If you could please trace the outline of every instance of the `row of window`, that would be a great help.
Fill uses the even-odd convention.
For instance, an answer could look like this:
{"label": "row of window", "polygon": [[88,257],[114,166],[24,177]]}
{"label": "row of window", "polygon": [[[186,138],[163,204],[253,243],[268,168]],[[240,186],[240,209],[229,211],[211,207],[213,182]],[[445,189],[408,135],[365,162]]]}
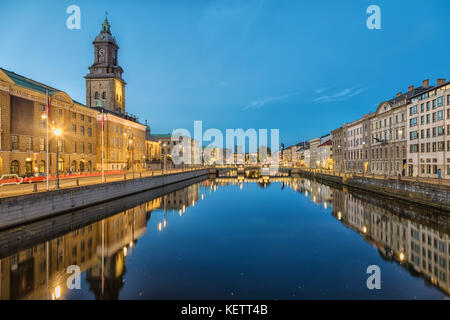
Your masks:
{"label": "row of window", "polygon": [[[376,129],[389,126],[392,125],[392,117],[388,117],[389,121],[388,122],[387,118],[377,121],[373,121],[372,124],[372,129]],[[395,116],[395,123],[397,123],[405,121],[405,114],[403,113],[401,113],[400,118],[398,114],[396,115]],[[401,118],[401,121],[398,120]],[[384,127],[383,125],[384,123]]]}
{"label": "row of window", "polygon": [[[441,110],[440,111],[432,113],[433,114],[422,115],[420,118],[420,124],[422,125],[429,124],[432,122],[430,121],[435,122],[439,121],[444,120],[444,112],[445,111]],[[413,117],[415,118],[410,119],[409,126],[413,127],[418,125],[418,117]],[[450,119],[450,109],[448,109],[447,112],[447,119]]]}
{"label": "row of window", "polygon": [[[79,126],[79,131],[81,136],[84,136],[85,134],[85,127],[83,126]],[[72,132],[73,134],[77,134],[77,125],[73,124],[72,127]],[[90,137],[92,136],[92,129],[93,128],[89,127],[87,129],[87,136]]]}
{"label": "row of window", "polygon": [[[85,153],[85,143],[82,141],[79,145],[77,142],[72,142],[72,152],[75,153],[79,152],[81,153]],[[19,150],[19,136],[13,135],[11,138],[11,150]],[[26,145],[25,151],[34,151],[33,144],[33,137],[25,137]],[[39,151],[46,151],[46,138],[39,138]],[[64,152],[64,140],[58,140],[58,146],[59,152]],[[93,153],[93,147],[92,143],[87,143],[87,153]],[[51,151],[51,143],[49,140],[49,148]],[[78,144],[81,148],[77,148]]]}
{"label": "row of window", "polygon": [[[440,142],[427,143],[415,144],[411,144],[410,147],[410,153],[418,153],[419,151],[419,145],[420,147],[420,152],[422,153],[435,152],[440,152],[445,150],[445,142],[443,141],[438,141]],[[447,141],[447,151],[450,151],[450,141]]]}
{"label": "row of window", "polygon": [[[441,96],[431,101],[428,101],[425,103],[420,104],[420,112],[422,113],[426,111],[430,111],[431,106],[433,110],[440,107],[444,106],[444,96]],[[415,105],[411,107],[410,106],[409,112],[410,116],[414,115],[419,113],[419,105]],[[450,95],[447,95],[447,105],[450,105]]]}
{"label": "row of window", "polygon": [[[436,126],[438,127],[429,128],[420,130],[420,139],[423,139],[434,137],[442,136],[445,134],[445,130],[444,126]],[[410,140],[412,140],[419,139],[419,131],[411,131],[410,134]],[[448,125],[447,128],[447,134],[450,135],[450,125]]]}
{"label": "row of window", "polygon": [[[40,111],[45,112],[46,108],[46,106],[44,105],[40,105]],[[81,114],[79,114],[79,117],[81,121],[84,121],[85,119],[85,115]],[[59,108],[58,111],[58,115],[61,116],[63,115],[63,109]],[[72,119],[77,119],[77,113],[73,112],[72,113]],[[87,116],[87,122],[90,123],[92,122],[92,118],[91,116]]]}
{"label": "row of window", "polygon": [[[384,159],[382,158],[388,159],[389,157],[388,152],[388,148],[387,147],[383,148],[372,149],[372,158],[375,159]],[[401,158],[401,155],[404,159],[406,156],[406,147],[402,145],[402,156],[400,153],[400,147],[396,146],[394,150],[394,147],[391,147],[391,157]]]}

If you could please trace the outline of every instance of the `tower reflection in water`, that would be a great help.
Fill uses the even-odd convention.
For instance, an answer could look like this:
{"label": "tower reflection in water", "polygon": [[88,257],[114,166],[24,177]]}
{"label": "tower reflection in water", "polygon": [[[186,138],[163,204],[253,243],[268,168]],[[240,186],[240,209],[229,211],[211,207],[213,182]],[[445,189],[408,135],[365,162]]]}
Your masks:
{"label": "tower reflection in water", "polygon": [[120,291],[124,284],[124,276],[126,272],[126,259],[133,251],[137,244],[139,238],[148,231],[147,226],[153,211],[158,210],[163,210],[164,218],[158,225],[159,232],[167,227],[167,211],[174,211],[181,214],[189,207],[196,204],[200,197],[200,184],[196,184],[186,188],[152,200],[122,212],[69,233],[0,259],[0,299],[4,300],[31,299],[63,299],[69,290],[66,283],[70,275],[66,271],[69,266],[75,265],[80,268],[81,274],[85,272],[90,291],[94,294],[95,299],[118,299]]}

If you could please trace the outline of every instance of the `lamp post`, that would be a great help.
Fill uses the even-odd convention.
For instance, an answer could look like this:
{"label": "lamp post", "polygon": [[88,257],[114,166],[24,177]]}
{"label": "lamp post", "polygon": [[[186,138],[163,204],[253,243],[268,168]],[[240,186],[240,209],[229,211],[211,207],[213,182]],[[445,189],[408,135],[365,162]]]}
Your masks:
{"label": "lamp post", "polygon": [[54,133],[56,137],[56,189],[60,189],[59,172],[59,137],[61,134],[61,130],[59,129],[54,129]]}

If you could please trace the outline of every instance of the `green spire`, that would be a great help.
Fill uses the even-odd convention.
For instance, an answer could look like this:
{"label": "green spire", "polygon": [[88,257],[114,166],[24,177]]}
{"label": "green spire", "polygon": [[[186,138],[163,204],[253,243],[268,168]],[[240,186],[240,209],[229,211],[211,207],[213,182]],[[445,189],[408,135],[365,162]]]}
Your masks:
{"label": "green spire", "polygon": [[107,18],[107,12],[106,15],[104,23],[103,21],[102,28],[102,32],[110,33],[110,25]]}

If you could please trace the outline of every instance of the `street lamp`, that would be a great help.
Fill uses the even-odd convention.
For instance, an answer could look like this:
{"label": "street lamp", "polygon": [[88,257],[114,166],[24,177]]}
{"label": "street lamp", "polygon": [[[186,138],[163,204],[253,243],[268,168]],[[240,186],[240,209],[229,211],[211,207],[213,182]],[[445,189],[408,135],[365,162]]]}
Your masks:
{"label": "street lamp", "polygon": [[59,137],[61,134],[62,133],[60,129],[54,129],[54,133],[56,137],[56,189],[59,189],[60,187],[59,174]]}

